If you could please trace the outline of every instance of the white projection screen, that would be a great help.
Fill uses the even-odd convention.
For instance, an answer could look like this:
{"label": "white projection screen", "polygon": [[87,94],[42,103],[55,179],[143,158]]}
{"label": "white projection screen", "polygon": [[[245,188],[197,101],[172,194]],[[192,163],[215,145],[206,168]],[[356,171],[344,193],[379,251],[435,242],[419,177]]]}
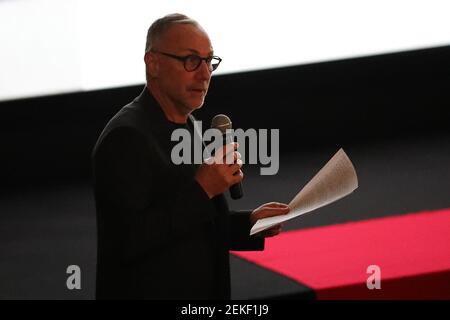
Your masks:
{"label": "white projection screen", "polygon": [[440,46],[450,44],[449,1],[382,0],[374,1],[355,0],[267,1],[228,0],[224,1],[198,0],[169,1],[137,0],[128,1],[102,0],[0,0],[0,100],[6,100],[68,92],[81,91],[139,84],[145,81],[143,57],[147,29],[152,21],[168,13],[177,12],[186,14],[200,22],[209,34],[215,51],[223,60],[217,74],[279,67]]}

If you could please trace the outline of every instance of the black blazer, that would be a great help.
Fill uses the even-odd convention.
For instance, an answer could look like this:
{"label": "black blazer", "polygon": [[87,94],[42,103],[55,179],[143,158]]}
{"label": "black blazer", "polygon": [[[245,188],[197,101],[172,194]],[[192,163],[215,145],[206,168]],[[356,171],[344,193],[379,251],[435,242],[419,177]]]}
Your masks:
{"label": "black blazer", "polygon": [[193,177],[198,165],[176,165],[172,163],[170,155],[175,142],[171,141],[172,130],[183,127],[193,131],[191,116],[186,126],[169,122],[146,86],[140,96],[120,110],[109,122],[101,134],[93,150],[93,162],[94,184],[97,215],[97,283],[96,298],[101,299],[129,298],[142,299],[230,299],[229,250],[263,250],[265,239],[249,236],[250,225],[248,212],[229,212],[227,201],[223,195],[210,199]]}

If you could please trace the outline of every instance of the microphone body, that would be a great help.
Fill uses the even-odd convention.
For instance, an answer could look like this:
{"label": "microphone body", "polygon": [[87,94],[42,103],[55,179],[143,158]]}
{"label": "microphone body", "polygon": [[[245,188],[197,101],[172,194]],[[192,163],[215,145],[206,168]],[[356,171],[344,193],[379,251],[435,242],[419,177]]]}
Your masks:
{"label": "microphone body", "polygon": [[229,188],[231,198],[237,200],[235,199],[239,199],[243,197],[243,194],[242,183],[240,182],[231,186],[230,189]]}
{"label": "microphone body", "polygon": [[[231,186],[229,190],[231,198],[234,199],[239,199],[243,197],[243,194],[242,183],[240,182]],[[223,136],[223,141],[224,145],[234,142],[232,137],[230,137],[225,134]]]}
{"label": "microphone body", "polygon": [[[232,129],[232,122],[228,116],[220,114],[215,116],[212,120],[211,127],[217,129],[221,131],[223,135],[223,145],[225,145],[234,142],[232,136],[226,134],[226,129]],[[229,188],[230,195],[232,199],[239,199],[243,197],[243,192],[242,183],[239,182],[233,185]]]}

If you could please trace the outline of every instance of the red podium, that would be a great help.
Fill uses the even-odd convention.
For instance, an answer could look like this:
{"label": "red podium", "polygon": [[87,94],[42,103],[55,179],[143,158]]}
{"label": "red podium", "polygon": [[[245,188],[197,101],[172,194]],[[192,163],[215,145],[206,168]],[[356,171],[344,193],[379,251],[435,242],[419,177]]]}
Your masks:
{"label": "red podium", "polygon": [[[421,212],[308,229],[285,232],[276,237],[266,239],[266,249],[262,252],[231,252],[235,255],[309,286],[315,291],[317,299],[450,299],[450,208],[436,211]],[[373,279],[372,271],[368,273],[368,266],[379,266],[381,288],[368,289],[368,280]]]}

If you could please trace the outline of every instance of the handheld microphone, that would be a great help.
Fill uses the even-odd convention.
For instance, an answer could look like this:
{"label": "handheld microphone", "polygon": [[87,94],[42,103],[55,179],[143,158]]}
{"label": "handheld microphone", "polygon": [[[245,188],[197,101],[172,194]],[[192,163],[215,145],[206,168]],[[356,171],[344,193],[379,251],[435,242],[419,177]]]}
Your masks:
{"label": "handheld microphone", "polygon": [[[220,130],[223,135],[223,144],[225,145],[233,142],[233,137],[226,134],[226,129],[232,129],[232,123],[229,117],[223,114],[221,114],[214,116],[211,123],[211,127]],[[238,199],[242,198],[243,194],[242,184],[240,182],[231,186],[229,190],[230,191],[230,195],[232,199]]]}

